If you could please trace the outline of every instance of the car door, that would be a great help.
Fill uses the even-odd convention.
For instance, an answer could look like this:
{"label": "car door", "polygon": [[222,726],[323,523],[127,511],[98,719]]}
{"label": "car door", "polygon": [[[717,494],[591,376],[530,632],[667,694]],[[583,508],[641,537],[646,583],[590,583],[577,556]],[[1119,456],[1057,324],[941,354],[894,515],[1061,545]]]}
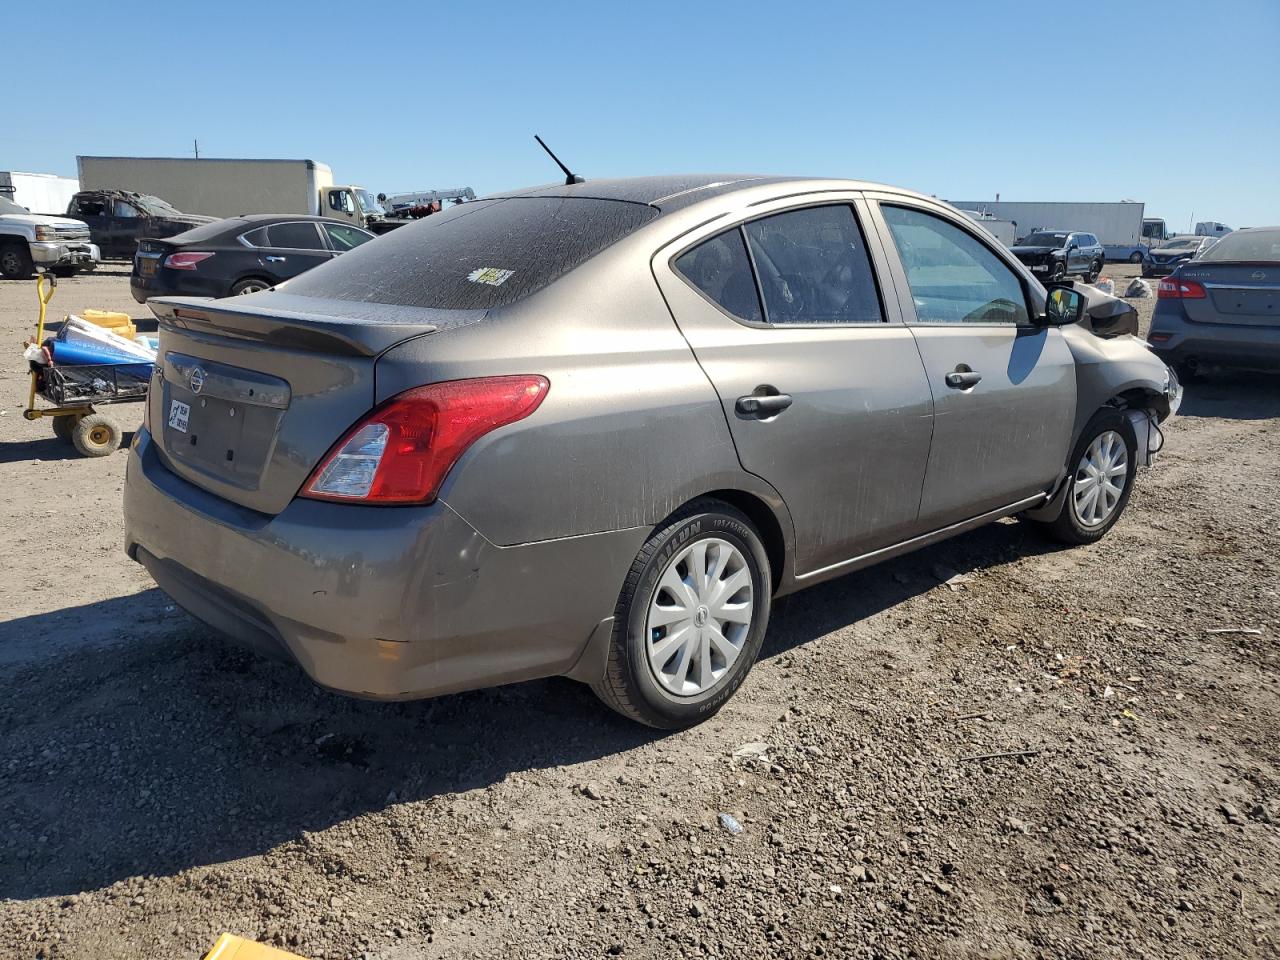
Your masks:
{"label": "car door", "polygon": [[272,224],[266,227],[266,244],[258,249],[259,262],[262,268],[274,282],[282,282],[333,258],[317,223],[313,221],[286,221]]}
{"label": "car door", "polygon": [[1060,478],[1067,458],[1075,412],[1075,363],[1060,329],[1033,324],[1031,318],[1043,312],[1043,295],[1014,263],[946,210],[892,195],[878,195],[874,212],[900,292],[903,316],[918,345],[934,400],[933,437],[921,501],[921,525],[936,529],[1026,500],[1051,489]]}
{"label": "car door", "polygon": [[919,355],[909,331],[901,324],[893,291],[882,297],[876,275],[885,276],[884,254],[875,236],[859,225],[866,212],[855,194],[839,194],[821,202],[815,197],[760,205],[745,222],[702,226],[656,254],[654,273],[679,326],[719,396],[743,468],[769,482],[785,500],[794,526],[796,575],[804,576],[908,537],[915,531],[931,433],[931,401]]}
{"label": "car door", "polygon": [[[136,252],[137,243],[148,230],[149,218],[136,206],[130,202],[118,197],[112,200],[107,229],[107,242],[111,251],[110,256],[115,258],[132,260]],[[103,256],[108,255],[104,249]]]}

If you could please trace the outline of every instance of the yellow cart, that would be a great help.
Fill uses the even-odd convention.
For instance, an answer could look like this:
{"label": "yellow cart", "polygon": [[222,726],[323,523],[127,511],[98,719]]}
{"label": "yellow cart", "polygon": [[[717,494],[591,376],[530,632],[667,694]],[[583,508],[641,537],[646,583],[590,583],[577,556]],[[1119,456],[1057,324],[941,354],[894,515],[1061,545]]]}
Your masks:
{"label": "yellow cart", "polygon": [[[61,366],[53,362],[40,363],[33,360],[30,364],[30,392],[24,418],[32,421],[51,417],[54,435],[71,442],[81,455],[91,457],[106,456],[119,449],[124,433],[118,419],[98,410],[99,406],[145,400],[150,377],[139,377],[136,370],[146,363]],[[57,277],[40,274],[37,279],[39,310],[35,345],[43,350],[47,306],[57,287]],[[36,406],[38,398],[51,406]]]}

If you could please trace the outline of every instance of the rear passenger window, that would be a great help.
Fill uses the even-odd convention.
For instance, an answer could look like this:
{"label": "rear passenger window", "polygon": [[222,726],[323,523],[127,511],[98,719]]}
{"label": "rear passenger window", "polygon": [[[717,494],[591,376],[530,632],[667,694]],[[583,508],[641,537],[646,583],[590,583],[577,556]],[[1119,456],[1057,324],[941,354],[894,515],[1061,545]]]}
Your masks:
{"label": "rear passenger window", "polygon": [[267,228],[270,246],[280,248],[325,250],[315,223],[309,222],[293,222],[289,223],[272,224]]}
{"label": "rear passenger window", "polygon": [[269,245],[266,226],[241,235],[240,240],[245,244],[252,247],[264,247]]}
{"label": "rear passenger window", "polygon": [[922,323],[996,323],[1025,324],[1030,322],[1024,290],[1015,272],[974,236],[942,218],[914,209],[882,205],[881,210],[888,224],[907,276],[917,318]]}
{"label": "rear passenger window", "polygon": [[803,323],[860,323],[884,320],[870,259],[852,208],[844,204],[793,210],[746,223],[744,228],[764,299],[767,321],[776,324]]}
{"label": "rear passenger window", "polygon": [[746,248],[740,229],[736,228],[710,239],[681,255],[675,262],[675,267],[684,277],[707,297],[731,314],[747,321],[760,322],[762,317],[759,299]]}

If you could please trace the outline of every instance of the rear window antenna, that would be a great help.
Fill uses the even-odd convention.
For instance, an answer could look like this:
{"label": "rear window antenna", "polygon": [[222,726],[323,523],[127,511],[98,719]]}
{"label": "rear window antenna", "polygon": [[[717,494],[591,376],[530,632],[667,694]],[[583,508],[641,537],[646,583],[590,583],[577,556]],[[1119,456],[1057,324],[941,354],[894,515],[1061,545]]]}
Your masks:
{"label": "rear window antenna", "polygon": [[568,185],[580,184],[585,182],[584,178],[571,172],[569,169],[546,144],[539,135],[535,134],[535,139],[542,148],[560,168],[565,173],[565,184]]}

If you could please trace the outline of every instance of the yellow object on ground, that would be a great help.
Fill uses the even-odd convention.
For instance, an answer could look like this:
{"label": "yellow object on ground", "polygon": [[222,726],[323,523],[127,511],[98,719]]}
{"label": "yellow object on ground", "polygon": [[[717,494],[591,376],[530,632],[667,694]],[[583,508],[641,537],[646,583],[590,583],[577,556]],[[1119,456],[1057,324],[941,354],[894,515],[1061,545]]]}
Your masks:
{"label": "yellow object on ground", "polygon": [[203,960],[305,960],[297,955],[259,943],[244,939],[224,932]]}
{"label": "yellow object on ground", "polygon": [[131,340],[137,335],[136,326],[127,313],[92,309],[86,309],[80,315],[84,320],[112,331],[119,335]]}

